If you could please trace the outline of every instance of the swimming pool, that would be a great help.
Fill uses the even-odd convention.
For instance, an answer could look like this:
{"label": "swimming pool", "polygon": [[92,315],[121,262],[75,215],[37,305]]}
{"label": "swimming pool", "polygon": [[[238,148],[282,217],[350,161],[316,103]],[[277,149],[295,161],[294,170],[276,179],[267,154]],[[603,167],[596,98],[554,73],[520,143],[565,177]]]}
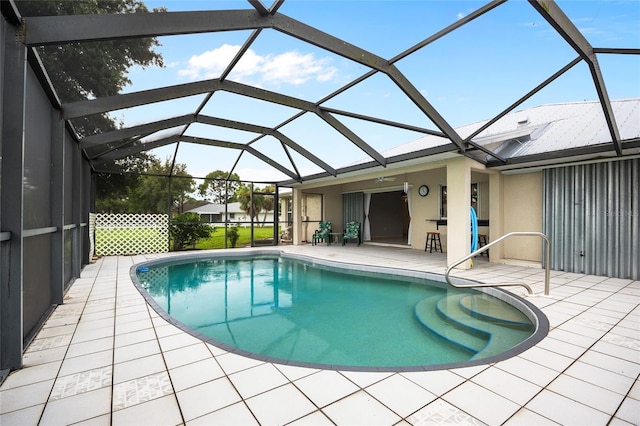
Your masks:
{"label": "swimming pool", "polygon": [[535,308],[524,301],[494,289],[483,292],[454,289],[439,281],[427,280],[425,274],[408,271],[356,266],[336,268],[324,262],[298,256],[254,252],[246,255],[191,256],[170,260],[148,262],[137,266],[132,272],[132,278],[152,306],[166,319],[192,334],[227,350],[260,359],[283,363],[336,369],[411,370],[443,368],[489,362],[518,353],[540,340],[545,334],[545,319],[541,321]]}

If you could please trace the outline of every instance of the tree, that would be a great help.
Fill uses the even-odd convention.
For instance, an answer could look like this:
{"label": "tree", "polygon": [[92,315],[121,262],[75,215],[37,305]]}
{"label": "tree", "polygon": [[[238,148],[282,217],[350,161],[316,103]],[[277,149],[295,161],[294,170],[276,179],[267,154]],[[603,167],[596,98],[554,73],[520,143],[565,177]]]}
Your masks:
{"label": "tree", "polygon": [[[269,195],[263,195],[262,209],[264,213],[263,220],[263,226],[266,221],[268,213],[274,210],[274,197]],[[275,187],[270,185],[260,190],[261,191],[267,193],[275,193]]]}
{"label": "tree", "polygon": [[[255,222],[259,222],[258,215],[262,210],[264,200],[264,196],[259,194],[253,194],[252,198],[252,187],[248,185],[241,185],[236,194],[237,198],[240,204],[240,206],[247,214],[251,215],[251,211],[253,210],[253,218],[255,218]],[[252,209],[251,201],[253,198],[253,207]]]}
{"label": "tree", "polygon": [[[127,76],[127,70],[134,65],[143,66],[164,66],[161,54],[154,50],[159,44],[156,38],[134,38],[124,39],[77,43],[40,47],[41,58],[57,94],[63,103],[77,101],[93,97],[98,98],[117,94],[131,82]],[[87,0],[79,1],[57,0],[42,0],[28,1],[20,0],[16,2],[20,14],[27,18],[27,28],[29,16],[39,16],[93,14],[137,13],[150,12],[144,3],[137,0]],[[79,135],[83,136],[115,129],[119,124],[106,114],[98,114],[73,120],[73,124]],[[161,8],[152,10],[161,13],[167,9]]]}
{"label": "tree", "polygon": [[137,187],[140,181],[141,177],[153,163],[158,161],[156,157],[151,154],[141,153],[137,155],[115,160],[110,168],[122,171],[118,174],[112,173],[98,173],[96,176],[96,212],[119,213],[126,213],[131,212],[130,199],[130,194],[133,189]]}
{"label": "tree", "polygon": [[[210,201],[215,203],[222,204],[232,201],[235,196],[235,192],[240,188],[240,177],[234,173],[229,175],[229,173],[221,170],[217,170],[207,174],[203,183],[198,186],[198,194],[204,198],[209,197]],[[228,192],[226,189],[228,184]],[[226,193],[228,196],[224,197]]]}
{"label": "tree", "polygon": [[197,213],[183,213],[173,217],[170,229],[172,244],[172,250],[175,251],[184,249],[190,246],[194,246],[200,239],[209,238],[211,233],[216,230],[205,223]]}
{"label": "tree", "polygon": [[[130,207],[132,213],[167,213],[169,203],[173,212],[181,213],[182,206],[190,193],[194,191],[195,183],[191,175],[187,173],[187,168],[186,164],[178,163],[174,165],[172,171],[172,162],[168,157],[163,164],[156,158],[151,166],[147,169],[147,174],[141,177],[138,185],[133,190],[130,195],[131,201]],[[172,193],[169,199],[169,189]]]}

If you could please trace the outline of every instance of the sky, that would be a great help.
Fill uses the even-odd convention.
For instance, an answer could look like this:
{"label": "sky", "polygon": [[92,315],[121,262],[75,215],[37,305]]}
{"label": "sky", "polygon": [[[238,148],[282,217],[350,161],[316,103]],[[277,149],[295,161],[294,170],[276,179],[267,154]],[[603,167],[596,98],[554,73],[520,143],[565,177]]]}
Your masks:
{"label": "sky", "polygon": [[[512,0],[394,64],[454,128],[492,118],[575,58],[577,54],[525,0]],[[477,1],[395,1],[286,0],[279,12],[389,60],[483,5]],[[263,30],[227,79],[315,102],[369,71],[367,67],[273,30]],[[129,74],[132,83],[123,92],[132,92],[170,85],[217,78],[249,35],[250,31],[158,37],[165,67],[132,68]],[[557,0],[559,5],[594,47],[640,48],[640,1],[594,1]],[[379,73],[322,105],[436,130],[436,126],[416,107],[386,75]],[[358,161],[367,155],[313,114],[306,115],[282,127],[280,131],[336,168]],[[216,92],[203,109],[202,114],[271,127],[281,124],[297,112],[289,108],[223,92]],[[587,66],[582,62],[520,106],[517,110],[549,103],[597,100],[597,95]],[[640,97],[640,57],[636,55],[602,55],[597,56],[611,99]],[[237,160],[239,151],[181,143],[176,160],[187,164],[189,173],[198,178],[218,169],[228,170]],[[194,112],[206,96],[200,95],[116,112],[114,116],[129,126]],[[341,121],[379,152],[421,137],[422,133],[397,129],[340,116]],[[247,1],[145,1],[149,8],[164,7],[171,11],[227,9],[252,9]],[[259,181],[282,180],[287,176],[244,154],[234,170],[242,179]],[[255,140],[256,134],[198,124],[192,124],[187,131],[187,135],[245,143]],[[253,144],[286,165],[291,164],[276,139],[266,136]],[[320,171],[317,166],[294,153],[296,165],[303,176]],[[174,155],[175,145],[151,151],[159,157],[164,158]]]}

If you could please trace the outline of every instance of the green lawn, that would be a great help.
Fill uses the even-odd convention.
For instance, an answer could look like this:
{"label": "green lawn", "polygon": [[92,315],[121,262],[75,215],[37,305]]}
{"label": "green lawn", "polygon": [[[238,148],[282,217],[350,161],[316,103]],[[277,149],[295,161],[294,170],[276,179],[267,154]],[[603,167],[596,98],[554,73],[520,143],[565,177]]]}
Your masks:
{"label": "green lawn", "polygon": [[[224,227],[216,227],[210,238],[205,240],[200,240],[196,245],[196,249],[218,249],[225,248],[224,236],[225,232]],[[273,239],[273,226],[266,226],[264,227],[254,227],[254,240]],[[242,247],[250,245],[251,237],[250,233],[251,231],[250,227],[238,227],[239,237],[236,247]],[[227,241],[228,247],[230,247],[230,245]]]}

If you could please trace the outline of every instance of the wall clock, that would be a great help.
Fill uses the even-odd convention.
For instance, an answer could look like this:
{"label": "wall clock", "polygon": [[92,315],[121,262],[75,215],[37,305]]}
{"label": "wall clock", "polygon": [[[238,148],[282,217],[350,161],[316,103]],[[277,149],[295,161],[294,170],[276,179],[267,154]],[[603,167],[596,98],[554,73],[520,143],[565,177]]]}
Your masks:
{"label": "wall clock", "polygon": [[420,196],[424,197],[428,195],[429,193],[429,187],[425,185],[421,185],[418,190]]}

